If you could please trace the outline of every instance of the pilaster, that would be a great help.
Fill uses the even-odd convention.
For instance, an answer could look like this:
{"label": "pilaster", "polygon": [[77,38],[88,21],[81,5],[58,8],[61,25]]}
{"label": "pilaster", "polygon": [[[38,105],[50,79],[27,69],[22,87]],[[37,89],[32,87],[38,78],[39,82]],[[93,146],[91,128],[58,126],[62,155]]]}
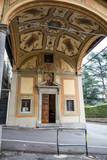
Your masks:
{"label": "pilaster", "polygon": [[17,89],[17,79],[18,75],[17,71],[13,71],[12,80],[11,87],[10,98],[8,112],[8,116],[6,117],[8,117],[6,125],[9,125],[7,126],[11,125],[15,125],[16,115],[15,117],[16,109],[16,103]]}
{"label": "pilaster", "polygon": [[78,95],[79,99],[80,113],[80,118],[79,119],[80,123],[85,123],[85,113],[84,104],[83,93],[82,82],[81,75],[77,75],[78,87]]}

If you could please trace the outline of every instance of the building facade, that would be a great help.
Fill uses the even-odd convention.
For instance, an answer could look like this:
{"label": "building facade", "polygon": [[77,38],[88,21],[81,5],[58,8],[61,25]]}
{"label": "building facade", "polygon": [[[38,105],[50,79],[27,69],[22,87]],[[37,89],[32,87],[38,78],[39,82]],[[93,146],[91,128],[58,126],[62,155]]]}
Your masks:
{"label": "building facade", "polygon": [[88,52],[89,48],[92,48],[94,41],[98,42],[103,37],[107,34],[107,19],[106,15],[107,11],[105,1],[100,1],[92,0],[91,2],[88,0],[70,0],[64,1],[54,0],[50,1],[27,0],[26,1],[20,0],[2,0],[0,5],[4,7],[3,11],[1,8],[1,30],[2,34],[7,35],[7,33],[3,33],[3,28],[9,27],[10,35],[8,38],[8,41],[13,59],[13,74],[11,88],[11,93],[9,103],[7,125],[14,126],[21,126],[38,127],[41,125],[64,124],[68,123],[73,124],[73,123],[78,124],[85,123],[85,118],[83,96],[82,90],[81,73],[81,63],[84,56]]}

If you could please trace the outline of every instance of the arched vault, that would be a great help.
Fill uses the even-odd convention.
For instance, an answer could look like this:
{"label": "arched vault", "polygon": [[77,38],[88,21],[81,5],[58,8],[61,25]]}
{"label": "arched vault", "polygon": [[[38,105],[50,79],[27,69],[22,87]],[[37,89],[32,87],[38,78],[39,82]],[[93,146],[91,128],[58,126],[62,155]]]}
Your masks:
{"label": "arched vault", "polygon": [[[52,53],[60,56],[67,60],[69,64],[74,67],[76,72],[80,72],[80,68],[82,60],[87,50],[94,41],[103,35],[107,35],[107,27],[106,6],[104,2],[101,5],[101,1],[92,0],[92,1],[84,0],[65,0],[67,1],[61,0],[25,0],[27,1],[19,0],[10,0],[5,2],[8,7],[5,5],[3,18],[2,23],[9,25],[12,45],[13,54],[15,62],[14,67],[15,69],[20,68],[21,64],[29,58],[36,55],[43,53]],[[74,30],[78,31],[80,32],[75,32]]]}

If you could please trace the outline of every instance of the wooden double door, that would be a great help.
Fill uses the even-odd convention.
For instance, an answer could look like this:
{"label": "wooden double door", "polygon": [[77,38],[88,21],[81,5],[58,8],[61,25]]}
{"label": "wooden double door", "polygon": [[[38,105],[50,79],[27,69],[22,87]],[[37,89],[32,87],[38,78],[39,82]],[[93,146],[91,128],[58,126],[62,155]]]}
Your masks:
{"label": "wooden double door", "polygon": [[43,94],[42,97],[42,123],[55,123],[56,119],[56,114],[55,111],[56,113],[55,108],[55,95],[53,94]]}

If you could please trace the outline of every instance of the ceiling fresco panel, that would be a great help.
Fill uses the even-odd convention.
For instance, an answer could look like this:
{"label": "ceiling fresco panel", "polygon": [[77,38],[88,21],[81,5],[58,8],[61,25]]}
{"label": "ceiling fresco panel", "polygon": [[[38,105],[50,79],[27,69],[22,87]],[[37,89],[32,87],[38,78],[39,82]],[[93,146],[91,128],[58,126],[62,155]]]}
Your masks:
{"label": "ceiling fresco panel", "polygon": [[57,57],[59,56],[55,56],[55,68],[56,72],[65,73],[65,72],[68,73],[73,73],[74,72],[74,68],[65,60],[62,58]]}
{"label": "ceiling fresco panel", "polygon": [[[60,31],[60,28],[64,28],[65,26],[65,22],[59,19],[47,19],[45,23],[45,25],[50,26],[52,27],[46,27],[46,29],[47,31],[53,33],[51,32],[55,33],[58,33],[62,31],[61,29]],[[54,28],[55,27],[57,28]],[[58,28],[59,28],[59,29],[58,30]]]}
{"label": "ceiling fresco panel", "polygon": [[54,49],[54,45],[56,37],[48,36],[47,37],[46,48],[44,49],[49,50],[53,51],[52,50]]}
{"label": "ceiling fresco panel", "polygon": [[91,32],[99,29],[99,25],[90,18],[86,16],[75,12],[75,13],[72,14],[69,18],[69,23],[75,25],[76,26],[80,26],[78,27],[85,31],[87,32]]}
{"label": "ceiling fresco panel", "polygon": [[[81,40],[85,40],[87,36],[85,36],[87,35],[79,32],[73,32],[74,35],[76,35],[77,38],[78,36]],[[69,30],[75,30],[75,29],[70,27]],[[72,31],[67,31],[71,33],[72,33]]]}
{"label": "ceiling fresco panel", "polygon": [[18,31],[20,32],[33,28],[38,28],[39,27],[39,23],[33,23],[33,26],[32,24],[28,24],[22,25],[18,27]]}
{"label": "ceiling fresco panel", "polygon": [[64,60],[61,58],[60,60],[61,68],[61,72],[74,72],[73,68]]}
{"label": "ceiling fresco panel", "polygon": [[57,17],[62,17],[63,18],[68,11],[69,10],[65,9],[57,8],[54,13],[53,15]]}
{"label": "ceiling fresco panel", "polygon": [[72,37],[67,35],[64,35],[60,37],[59,42],[57,49],[58,51],[63,52],[67,55],[69,56],[73,56],[77,54],[80,46],[81,44],[81,42],[77,40]]}
{"label": "ceiling fresco panel", "polygon": [[49,11],[49,7],[43,7],[45,8],[39,7],[37,8],[33,8],[29,10],[25,11],[22,13],[18,15],[18,20],[21,21],[28,21],[32,19],[32,20],[37,19],[42,19],[47,16],[47,15]]}
{"label": "ceiling fresco panel", "polygon": [[27,52],[31,52],[32,50],[41,49],[42,49],[42,47],[43,33],[40,31],[33,31],[35,32],[30,32],[25,34],[21,34],[20,37],[20,49],[21,49]]}

